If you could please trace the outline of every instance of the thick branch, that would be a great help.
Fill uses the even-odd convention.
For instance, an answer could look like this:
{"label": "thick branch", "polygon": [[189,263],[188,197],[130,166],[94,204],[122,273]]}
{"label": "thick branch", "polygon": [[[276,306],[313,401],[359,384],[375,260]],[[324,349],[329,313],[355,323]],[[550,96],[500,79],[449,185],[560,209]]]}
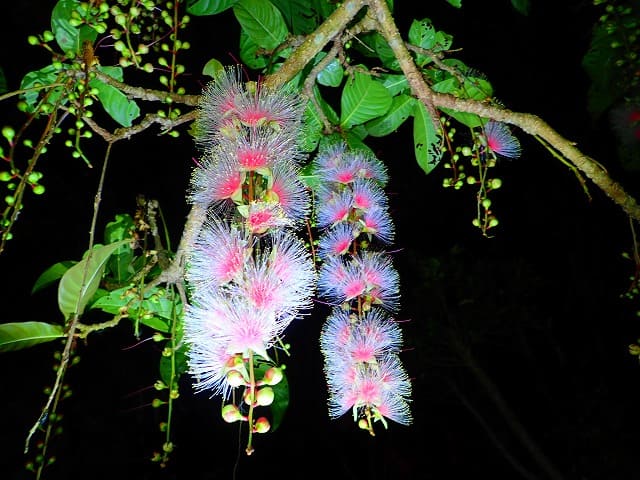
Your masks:
{"label": "thick branch", "polygon": [[155,101],[166,102],[169,98],[172,102],[192,106],[196,106],[200,99],[199,95],[182,95],[172,92],[135,87],[119,81],[103,73],[96,69],[92,70],[98,79],[105,83],[114,87],[126,94],[130,98],[135,98],[148,101]]}
{"label": "thick branch", "polygon": [[265,78],[265,84],[270,87],[274,88],[283,85],[290,80],[306,66],[328,43],[341,34],[356,15],[365,4],[365,0],[346,0],[311,34],[307,37],[301,45],[295,50],[278,71]]}
{"label": "thick branch", "polygon": [[514,125],[528,133],[542,138],[587,176],[597,186],[626,212],[632,218],[640,221],[640,207],[635,199],[628,194],[620,184],[615,181],[592,159],[583,153],[571,142],[563,137],[536,115],[515,112],[476,101],[457,98],[453,96],[434,92],[424,80],[400,35],[385,0],[369,0],[369,5],[379,24],[379,31],[384,36],[397,59],[415,97],[426,105],[434,119],[438,117],[433,113],[434,107],[443,107],[466,113],[475,113],[479,116]]}

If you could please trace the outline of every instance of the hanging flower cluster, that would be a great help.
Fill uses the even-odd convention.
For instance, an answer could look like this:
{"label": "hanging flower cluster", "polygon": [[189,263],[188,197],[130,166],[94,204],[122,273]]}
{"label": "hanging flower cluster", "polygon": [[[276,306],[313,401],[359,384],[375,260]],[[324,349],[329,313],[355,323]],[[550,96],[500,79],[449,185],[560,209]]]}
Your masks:
{"label": "hanging flower cluster", "polygon": [[190,251],[186,276],[191,298],[184,317],[184,338],[189,346],[188,362],[196,390],[209,390],[214,395],[220,394],[227,403],[222,409],[222,416],[227,422],[246,421],[249,426],[248,454],[252,453],[252,433],[264,433],[271,428],[266,416],[256,417],[254,408],[271,405],[274,398],[273,386],[281,381],[283,373],[270,354],[271,349],[284,348],[281,339],[285,328],[310,307],[316,283],[315,267],[304,244],[294,233],[310,212],[310,195],[298,175],[302,157],[296,142],[303,106],[300,97],[292,90],[283,89],[273,90],[252,82],[241,83],[239,68],[227,68],[204,91],[195,128],[195,140],[203,153],[192,175],[189,196],[190,202],[208,209],[208,218]]}
{"label": "hanging flower cluster", "polygon": [[402,333],[397,323],[391,316],[399,308],[399,278],[389,255],[381,248],[393,241],[395,230],[388,209],[387,198],[383,188],[388,180],[385,166],[376,158],[365,151],[351,150],[342,142],[325,148],[314,160],[313,168],[320,185],[316,193],[316,221],[320,231],[318,242],[318,254],[322,263],[319,270],[318,295],[334,306],[332,311],[322,328],[320,342],[329,394],[329,414],[331,418],[338,418],[351,409],[358,425],[374,436],[373,422],[380,421],[386,427],[386,418],[406,426],[413,421],[410,410],[411,382],[398,356],[402,343]]}

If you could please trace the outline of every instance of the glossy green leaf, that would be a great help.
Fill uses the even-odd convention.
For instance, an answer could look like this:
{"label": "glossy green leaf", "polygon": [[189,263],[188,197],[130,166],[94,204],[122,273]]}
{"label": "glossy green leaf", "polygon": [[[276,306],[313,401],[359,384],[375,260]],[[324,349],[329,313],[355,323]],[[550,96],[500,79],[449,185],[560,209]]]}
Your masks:
{"label": "glossy green leaf", "polygon": [[279,427],[289,406],[289,387],[287,378],[283,371],[283,377],[280,382],[272,387],[274,392],[274,400],[270,407],[272,416],[271,425],[271,431],[276,431]]}
{"label": "glossy green leaf", "polygon": [[426,49],[432,49],[435,44],[435,37],[436,31],[430,19],[428,17],[421,20],[413,20],[410,27],[408,35],[409,42],[414,45]]}
{"label": "glossy green leaf", "polygon": [[[399,71],[400,67],[399,63],[393,51],[384,38],[378,33],[376,32],[371,34],[367,34],[365,37],[368,47],[374,50],[375,54],[387,69],[394,71]],[[365,50],[365,54],[370,53]],[[359,46],[357,42],[355,46]]]}
{"label": "glossy green leaf", "polygon": [[[463,98],[470,98],[476,100],[485,100],[488,98],[486,94],[488,93],[492,94],[492,88],[489,82],[479,78],[471,77],[461,86],[459,81],[455,77],[450,77],[433,85],[432,88],[436,92],[449,94]],[[461,112],[446,108],[440,108],[443,112],[470,128],[475,128],[482,125],[480,118],[476,114]]]}
{"label": "glossy green leaf", "polygon": [[233,11],[242,29],[256,45],[268,50],[273,50],[287,38],[288,30],[281,13],[269,0],[239,0],[233,7]]}
{"label": "glossy green leaf", "polygon": [[63,327],[42,322],[28,321],[30,322],[20,322],[0,324],[0,352],[14,351],[30,347],[39,344],[52,341],[65,336]]}
{"label": "glossy green leaf", "polygon": [[66,272],[70,268],[78,262],[75,261],[63,261],[55,264],[45,270],[37,279],[30,293],[33,294],[45,288],[59,280]]}
{"label": "glossy green leaf", "polygon": [[[132,123],[140,114],[140,110],[136,102],[127,98],[125,94],[116,88],[103,82],[96,78],[89,82],[90,87],[98,89],[97,96],[106,112],[118,123],[124,127],[130,127]],[[121,79],[113,76],[112,73],[120,72],[121,76],[121,69],[109,69],[102,67],[101,71],[114,78],[121,81]]]}
{"label": "glossy green leaf", "polygon": [[312,33],[320,23],[314,14],[312,2],[308,0],[271,0],[281,13],[285,22],[288,26],[290,31],[295,35],[306,35]]}
{"label": "glossy green leaf", "polygon": [[206,75],[215,78],[221,73],[224,72],[225,66],[218,60],[214,58],[208,61],[205,65],[202,70],[203,75]]}
{"label": "glossy green leaf", "polygon": [[[37,87],[55,84],[60,71],[51,65],[49,65],[38,70],[27,73],[23,78],[20,85],[20,90],[28,90],[36,87],[36,89],[24,92],[20,97],[26,102],[29,114],[33,112],[40,96],[45,93],[48,89],[41,89]],[[62,92],[62,87],[54,87],[53,91],[48,98],[50,103],[54,103],[60,96]]]}
{"label": "glossy green leaf", "polygon": [[393,98],[392,104],[388,112],[383,116],[366,123],[366,128],[369,135],[376,137],[380,137],[388,135],[398,129],[413,112],[415,102],[415,98],[409,95],[402,94]]}
{"label": "glossy green leaf", "polygon": [[94,42],[97,37],[97,32],[86,25],[75,27],[69,22],[72,18],[72,14],[77,8],[80,3],[78,0],[59,0],[54,7],[52,11],[51,22],[51,28],[54,34],[56,41],[63,52],[76,54],[80,53],[82,44],[85,41]]}
{"label": "glossy green leaf", "polygon": [[389,92],[392,96],[396,96],[400,93],[407,92],[408,94],[409,88],[408,82],[405,75],[391,74],[381,74],[379,78],[383,85]]}
{"label": "glossy green leaf", "polygon": [[355,72],[353,76],[348,79],[344,87],[341,99],[341,117],[340,124],[344,129],[348,129],[354,126],[383,115],[389,110],[392,102],[392,97],[388,90],[383,86],[381,82],[377,81],[369,75],[359,72]]}
{"label": "glossy green leaf", "polygon": [[98,289],[107,261],[113,252],[131,240],[124,240],[118,242],[94,248],[89,258],[86,257],[68,270],[63,276],[60,282],[58,292],[58,304],[60,311],[64,314],[66,318],[74,314],[82,314],[87,304]]}
{"label": "glossy green leaf", "polygon": [[[129,243],[126,243],[114,252],[108,261],[106,273],[110,275],[113,281],[120,284],[127,282],[131,276],[135,273],[132,263],[134,258],[134,252]],[[131,238],[135,227],[132,217],[128,214],[116,214],[115,219],[106,225],[104,239],[105,244],[109,244],[126,239]]]}
{"label": "glossy green leaf", "polygon": [[489,101],[493,95],[493,88],[490,82],[484,78],[476,77],[466,77],[462,89],[465,98],[480,101]]}
{"label": "glossy green leaf", "polygon": [[102,295],[93,302],[90,307],[92,309],[98,308],[105,312],[113,315],[118,314],[123,307],[131,303],[134,297],[133,294],[128,294],[131,288],[131,284],[121,288],[106,292],[106,294]]}
{"label": "glossy green leaf", "polygon": [[199,16],[215,15],[224,11],[230,8],[237,3],[238,0],[187,0],[187,12],[192,15]]}
{"label": "glossy green leaf", "polygon": [[240,59],[246,66],[254,70],[260,70],[266,67],[269,63],[269,59],[266,55],[257,53],[261,49],[257,43],[252,40],[244,30],[240,31],[239,51]]}
{"label": "glossy green leaf", "polygon": [[460,8],[461,6],[461,0],[447,0],[448,3],[453,6],[457,8]]}
{"label": "glossy green leaf", "polygon": [[[342,82],[344,78],[344,69],[338,59],[334,59],[318,74],[317,79],[318,83],[325,86],[334,87],[338,87]],[[318,61],[326,55],[326,52],[321,52],[318,57]]]}
{"label": "glossy green leaf", "polygon": [[443,151],[441,146],[442,140],[442,136],[440,132],[436,132],[436,127],[429,113],[423,103],[416,101],[413,114],[414,115],[413,132],[414,150],[417,162],[426,174],[429,174],[439,163],[442,157]]}

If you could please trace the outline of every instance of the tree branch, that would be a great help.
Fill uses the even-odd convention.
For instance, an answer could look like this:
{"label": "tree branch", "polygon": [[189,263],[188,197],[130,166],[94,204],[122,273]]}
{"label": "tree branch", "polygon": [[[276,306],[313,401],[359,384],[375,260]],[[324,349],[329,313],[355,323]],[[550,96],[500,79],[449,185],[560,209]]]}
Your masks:
{"label": "tree branch", "polygon": [[425,81],[400,36],[385,0],[369,0],[369,5],[379,23],[379,31],[384,36],[399,62],[414,95],[429,109],[435,107],[452,109],[460,112],[473,113],[482,117],[514,125],[531,135],[538,136],[543,139],[587,176],[597,186],[631,217],[640,221],[640,207],[635,199],[627,193],[619,183],[613,180],[599,164],[575,147],[575,143],[567,140],[536,115],[512,111],[476,101],[457,98],[451,95],[434,92]]}

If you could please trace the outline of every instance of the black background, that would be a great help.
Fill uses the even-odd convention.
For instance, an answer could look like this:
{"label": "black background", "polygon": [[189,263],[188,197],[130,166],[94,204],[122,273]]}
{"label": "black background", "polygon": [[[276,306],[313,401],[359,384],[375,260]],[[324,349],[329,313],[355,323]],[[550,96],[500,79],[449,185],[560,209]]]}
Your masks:
{"label": "black background", "polygon": [[[633,303],[621,298],[634,266],[620,255],[631,247],[628,221],[621,209],[593,186],[589,202],[573,174],[532,139],[516,131],[524,147],[521,159],[501,162],[498,168],[505,186],[493,198],[500,225],[493,239],[485,239],[471,224],[475,209],[474,190],[451,191],[442,189],[443,168],[426,177],[414,161],[409,126],[403,126],[394,137],[372,140],[371,145],[389,168],[391,179],[388,191],[397,231],[395,261],[402,281],[402,322],[406,347],[401,356],[413,380],[413,426],[391,424],[374,438],[357,429],[349,417],[329,421],[317,337],[326,312],[320,305],[313,315],[293,324],[287,332],[293,358],[287,363],[292,402],[280,430],[255,438],[256,452],[250,458],[243,454],[247,433],[220,421],[219,400],[193,394],[185,375],[174,415],[176,449],[167,469],[159,470],[148,458],[164,441],[157,428],[165,411],[147,406],[153,400],[159,350],[152,342],[137,344],[129,323],[93,336],[78,350],[81,362],[69,371],[67,381],[74,394],[62,403],[64,433],[52,442],[51,451],[58,459],[44,478],[173,478],[206,479],[229,478],[304,478],[317,475],[336,479],[457,478],[524,478],[491,441],[494,434],[533,478],[549,478],[517,439],[471,369],[452,353],[452,339],[464,340],[479,367],[486,373],[516,418],[565,479],[640,479],[637,467],[638,387],[639,364],[626,349],[640,334]],[[585,1],[536,1],[528,18],[513,11],[508,0],[485,2],[466,1],[459,11],[442,2],[396,2],[396,17],[404,36],[412,18],[431,17],[436,27],[454,35],[459,58],[489,76],[497,97],[511,110],[536,113],[586,153],[599,160],[631,193],[637,192],[637,178],[619,168],[606,122],[590,120],[586,109],[588,80],[580,66],[597,12]],[[41,165],[47,194],[28,198],[7,249],[0,257],[2,322],[34,320],[60,322],[54,290],[29,295],[38,274],[55,262],[79,258],[86,247],[103,146],[95,148],[96,168],[90,169],[55,143]],[[184,196],[195,150],[186,134],[178,142],[149,132],[114,146],[98,224],[103,225],[117,213],[134,212],[136,193],[159,199],[175,247],[188,211]],[[42,389],[52,384],[54,343],[0,356],[3,378],[0,399],[0,479],[31,478],[22,465],[33,457],[22,453],[25,437],[46,399]],[[11,88],[17,88],[23,75],[47,63],[47,53],[26,44],[26,37],[47,28],[53,2],[27,1],[6,5],[1,60]],[[211,56],[229,64],[237,53],[237,32],[231,12],[215,18],[195,18],[188,37],[194,47],[183,60],[196,73]],[[431,258],[440,261],[442,276],[430,282],[423,273]],[[204,78],[194,75],[183,80],[189,93],[198,93]],[[22,116],[4,106],[2,124],[18,125]]]}

